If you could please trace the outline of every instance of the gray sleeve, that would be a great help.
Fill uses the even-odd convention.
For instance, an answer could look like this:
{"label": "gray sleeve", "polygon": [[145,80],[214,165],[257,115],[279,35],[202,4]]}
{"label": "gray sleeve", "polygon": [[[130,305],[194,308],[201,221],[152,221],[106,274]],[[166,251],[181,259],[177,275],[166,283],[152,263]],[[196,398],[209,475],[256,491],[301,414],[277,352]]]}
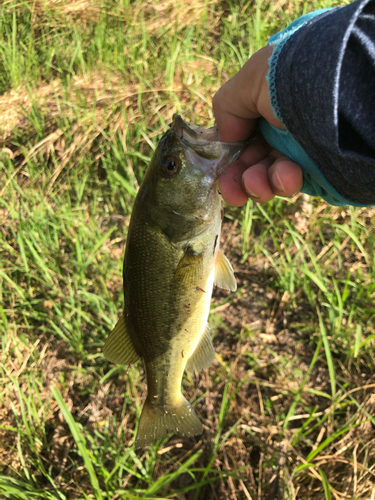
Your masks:
{"label": "gray sleeve", "polygon": [[284,44],[278,57],[274,78],[278,110],[281,118],[288,130],[315,163],[329,182],[343,197],[358,203],[375,204],[375,0],[359,0],[354,3],[325,12],[314,18],[299,29]]}

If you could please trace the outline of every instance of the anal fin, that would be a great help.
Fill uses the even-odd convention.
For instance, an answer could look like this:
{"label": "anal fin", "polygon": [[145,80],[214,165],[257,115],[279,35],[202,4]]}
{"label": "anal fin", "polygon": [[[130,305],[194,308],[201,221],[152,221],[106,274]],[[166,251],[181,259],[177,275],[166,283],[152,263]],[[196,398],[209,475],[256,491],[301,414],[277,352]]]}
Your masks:
{"label": "anal fin", "polygon": [[116,364],[122,364],[127,365],[135,362],[140,359],[140,357],[135,350],[127,329],[124,316],[124,314],[117,323],[114,329],[113,329],[105,343],[103,352],[106,359]]}
{"label": "anal fin", "polygon": [[225,255],[219,250],[216,256],[215,265],[214,284],[220,288],[232,291],[237,291],[237,285],[233,269],[229,261]]}
{"label": "anal fin", "polygon": [[205,330],[195,350],[188,360],[186,367],[190,372],[194,370],[200,371],[209,367],[212,363],[215,357],[215,351],[213,346],[209,328],[207,324]]}

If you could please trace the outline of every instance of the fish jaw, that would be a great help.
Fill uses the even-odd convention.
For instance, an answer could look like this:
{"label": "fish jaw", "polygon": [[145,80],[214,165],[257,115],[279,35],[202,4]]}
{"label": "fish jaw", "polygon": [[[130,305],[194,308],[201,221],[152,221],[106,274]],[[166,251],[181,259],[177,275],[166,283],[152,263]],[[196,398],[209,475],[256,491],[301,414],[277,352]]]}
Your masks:
{"label": "fish jaw", "polygon": [[205,176],[205,182],[212,184],[217,181],[220,176],[230,164],[234,162],[243,152],[250,141],[227,143],[220,141],[217,127],[206,129],[184,121],[181,116],[175,114],[173,117],[173,122],[171,127],[177,139],[179,140],[185,151],[185,157],[189,166],[193,173],[198,174],[199,172]]}

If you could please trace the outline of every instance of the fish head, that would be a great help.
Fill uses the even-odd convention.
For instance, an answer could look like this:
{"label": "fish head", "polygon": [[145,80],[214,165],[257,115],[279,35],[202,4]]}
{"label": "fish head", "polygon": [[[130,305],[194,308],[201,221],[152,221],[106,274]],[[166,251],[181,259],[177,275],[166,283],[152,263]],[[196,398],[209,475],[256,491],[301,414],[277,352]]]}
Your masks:
{"label": "fish head", "polygon": [[208,222],[217,215],[218,203],[221,207],[221,197],[218,192],[217,181],[225,169],[242,153],[246,146],[247,142],[227,143],[220,142],[217,127],[207,129],[186,122],[178,115],[174,115],[170,129],[163,135],[155,151],[142,184],[142,200],[152,207],[151,216],[160,224],[169,226],[181,224],[180,232],[188,232],[189,228],[200,223]]}

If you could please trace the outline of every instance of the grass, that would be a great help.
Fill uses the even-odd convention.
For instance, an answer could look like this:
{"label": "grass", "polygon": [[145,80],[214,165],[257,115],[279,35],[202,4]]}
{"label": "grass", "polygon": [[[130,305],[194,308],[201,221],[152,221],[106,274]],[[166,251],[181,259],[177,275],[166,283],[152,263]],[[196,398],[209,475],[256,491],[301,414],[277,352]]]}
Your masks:
{"label": "grass", "polygon": [[169,436],[150,448],[135,452],[132,444],[146,387],[142,363],[126,368],[112,366],[103,358],[102,347],[123,306],[121,267],[132,203],[155,145],[176,111],[201,125],[212,124],[211,95],[273,34],[307,11],[339,4],[333,1],[228,2],[197,0],[193,3],[115,0],[5,0],[0,7],[0,326],[1,330],[0,405],[0,497],[11,499],[164,499],[312,499],[375,499],[374,298],[374,209],[332,208],[320,200],[300,195],[290,200],[276,199],[263,206],[250,202],[240,210],[227,207],[221,244],[237,271],[238,291],[232,295],[215,289],[210,320],[217,357],[209,371],[184,377],[184,391],[204,423],[204,435],[193,440]]}

